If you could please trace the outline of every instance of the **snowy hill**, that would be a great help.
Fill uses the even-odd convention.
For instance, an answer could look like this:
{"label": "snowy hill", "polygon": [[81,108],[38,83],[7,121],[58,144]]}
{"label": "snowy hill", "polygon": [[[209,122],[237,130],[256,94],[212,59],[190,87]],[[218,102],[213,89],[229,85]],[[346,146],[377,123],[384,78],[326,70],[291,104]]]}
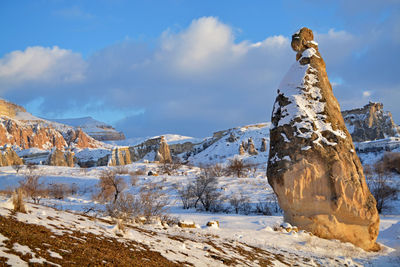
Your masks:
{"label": "snowy hill", "polygon": [[122,132],[118,132],[111,126],[103,122],[96,120],[91,117],[81,117],[83,118],[61,119],[49,119],[52,121],[57,122],[63,124],[72,126],[76,128],[80,128],[86,133],[90,136],[97,140],[102,141],[119,140],[123,140],[126,138]]}
{"label": "snowy hill", "polygon": [[[126,224],[124,230],[118,227],[117,222],[109,217],[93,211],[89,214],[97,216],[91,217],[85,211],[98,209],[102,205],[92,200],[100,173],[105,167],[92,168],[84,172],[79,168],[40,166],[38,170],[42,175],[42,181],[46,184],[60,184],[73,185],[77,188],[76,192],[62,199],[46,198],[41,200],[42,205],[27,204],[28,213],[12,213],[13,206],[10,200],[0,196],[0,263],[6,263],[13,266],[37,263],[65,265],[68,261],[71,265],[113,265],[134,266],[186,264],[196,266],[295,266],[396,266],[397,255],[393,248],[399,248],[400,216],[394,215],[381,217],[379,242],[384,246],[380,252],[366,252],[354,245],[333,240],[322,239],[303,231],[273,230],[283,223],[282,215],[254,215],[198,212],[194,209],[183,210],[176,189],[178,185],[186,184],[199,173],[199,169],[184,166],[176,172],[183,175],[165,175],[155,176],[139,175],[135,186],[129,186],[127,190],[133,193],[150,182],[157,183],[170,198],[170,216],[175,217],[182,222],[193,222],[198,226],[194,228],[181,228],[172,222],[168,224],[154,223],[145,225],[133,222]],[[248,197],[249,204],[255,204],[261,199],[266,199],[273,192],[261,171],[247,178],[221,177],[218,181],[218,188],[222,188],[224,203],[229,206],[229,199],[240,193]],[[0,190],[18,186],[18,181],[23,178],[23,172],[17,175],[11,167],[2,167],[0,171]],[[128,170],[157,170],[157,164],[147,164],[135,163],[127,166]],[[220,227],[206,227],[207,222],[218,220]],[[129,175],[122,175],[126,182],[130,181]],[[119,255],[117,260],[115,254]]]}

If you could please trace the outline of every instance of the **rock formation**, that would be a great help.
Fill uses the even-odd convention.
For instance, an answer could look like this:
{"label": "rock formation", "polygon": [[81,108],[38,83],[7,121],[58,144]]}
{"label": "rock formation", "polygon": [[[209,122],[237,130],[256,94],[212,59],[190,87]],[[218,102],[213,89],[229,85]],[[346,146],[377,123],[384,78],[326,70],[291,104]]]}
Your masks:
{"label": "rock formation", "polygon": [[50,153],[46,162],[46,165],[57,166],[59,166],[74,167],[75,163],[74,157],[74,153],[69,150],[64,152],[57,148],[54,148]]}
{"label": "rock formation", "polygon": [[245,153],[244,146],[243,148],[243,143],[241,143],[239,147],[239,155],[244,155]]}
{"label": "rock formation", "polygon": [[23,164],[23,161],[22,160],[12,148],[8,146],[6,146],[0,149],[0,167],[7,166],[15,165],[19,165]]}
{"label": "rock formation", "polygon": [[360,161],[355,151],[351,136],[347,130],[337,101],[333,94],[327,75],[324,62],[318,50],[318,45],[313,40],[313,32],[307,28],[303,28],[292,36],[292,47],[297,53],[295,62],[280,84],[272,115],[272,126],[270,132],[270,148],[267,173],[268,180],[277,195],[280,206],[284,211],[284,219],[289,223],[323,238],[336,239],[346,242],[350,242],[366,250],[375,250],[379,248],[376,242],[379,229],[379,219],[375,200],[368,189]]}
{"label": "rock formation", "polygon": [[108,165],[111,166],[125,165],[130,164],[132,163],[130,155],[129,147],[117,147],[112,150],[111,155],[109,159]]}
{"label": "rock formation", "polygon": [[258,153],[256,149],[255,148],[254,143],[252,138],[249,138],[248,141],[248,153],[251,155],[257,155]]}
{"label": "rock formation", "polygon": [[353,141],[355,142],[374,141],[372,140],[382,139],[390,137],[400,136],[400,127],[394,123],[391,113],[383,110],[383,103],[378,103],[371,102],[362,108],[354,109],[342,112],[343,117],[345,121],[347,128],[352,136]]}
{"label": "rock formation", "polygon": [[267,143],[266,138],[262,138],[261,149],[260,147],[260,152],[266,152],[267,150]]}
{"label": "rock formation", "polygon": [[160,145],[158,150],[156,154],[155,161],[159,161],[161,163],[172,163],[172,160],[170,150],[168,145],[165,140],[164,136],[161,136]]}

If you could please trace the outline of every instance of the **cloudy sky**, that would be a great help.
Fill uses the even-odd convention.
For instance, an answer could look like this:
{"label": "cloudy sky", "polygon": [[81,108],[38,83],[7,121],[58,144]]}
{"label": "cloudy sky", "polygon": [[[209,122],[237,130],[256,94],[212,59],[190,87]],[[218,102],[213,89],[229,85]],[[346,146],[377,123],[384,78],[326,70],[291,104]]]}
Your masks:
{"label": "cloudy sky", "polygon": [[396,122],[400,124],[400,0],[286,0],[282,1],[244,0],[204,0],[200,1],[178,0],[149,0],[145,1],[103,0],[51,0],[24,1],[2,0],[0,4],[1,41],[0,46],[0,97],[24,106],[35,115],[47,118],[66,118],[88,116],[111,124],[129,137],[150,136],[167,133],[175,133],[199,137],[211,135],[213,131],[254,123],[269,121],[272,107],[280,81],[295,59],[295,54],[290,47],[290,36],[304,25],[312,29],[326,63],[329,78],[342,109],[361,107],[369,101],[381,101],[393,114]]}

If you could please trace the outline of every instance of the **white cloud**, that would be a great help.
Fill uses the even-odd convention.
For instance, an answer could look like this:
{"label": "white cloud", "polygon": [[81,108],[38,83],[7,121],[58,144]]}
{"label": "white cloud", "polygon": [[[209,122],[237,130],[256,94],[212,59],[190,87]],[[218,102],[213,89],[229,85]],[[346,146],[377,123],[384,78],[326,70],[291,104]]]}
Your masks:
{"label": "white cloud", "polygon": [[4,87],[10,89],[14,86],[22,85],[27,82],[73,82],[82,80],[83,78],[86,65],[80,54],[74,53],[69,50],[62,49],[56,46],[52,47],[53,48],[36,46],[27,48],[23,51],[14,51],[5,55],[0,61],[0,83],[4,91]]}
{"label": "white cloud", "polygon": [[363,91],[362,94],[364,98],[370,97],[372,93],[371,91]]}
{"label": "white cloud", "polygon": [[169,29],[162,34],[161,45],[161,50],[158,56],[161,59],[170,61],[173,65],[177,67],[179,71],[203,71],[212,68],[218,67],[223,63],[227,64],[230,61],[234,60],[248,51],[245,42],[237,44],[234,41],[234,36],[231,28],[227,25],[222,23],[215,17],[203,17],[192,21],[191,25],[184,31],[177,33],[172,33]]}

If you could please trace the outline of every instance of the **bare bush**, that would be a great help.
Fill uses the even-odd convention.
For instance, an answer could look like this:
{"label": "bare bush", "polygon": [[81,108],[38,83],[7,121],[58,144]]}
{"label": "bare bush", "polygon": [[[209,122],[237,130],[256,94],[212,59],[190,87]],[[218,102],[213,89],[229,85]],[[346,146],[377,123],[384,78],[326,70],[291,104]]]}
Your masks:
{"label": "bare bush", "polygon": [[22,189],[20,188],[19,188],[13,193],[12,198],[12,200],[14,208],[14,211],[17,212],[26,213],[26,210],[24,200],[24,193]]}
{"label": "bare bush", "polygon": [[181,188],[177,188],[177,191],[180,198],[182,202],[183,206],[184,209],[188,209],[194,207],[195,202],[194,185],[191,183],[190,183],[185,186],[184,184]]}
{"label": "bare bush", "polygon": [[213,211],[217,210],[220,203],[221,194],[218,190],[217,185],[218,181],[216,177],[207,175],[207,173],[202,173],[201,175],[195,178],[193,185],[193,190],[195,198],[194,206],[196,209],[199,201],[201,203],[205,211]]}
{"label": "bare bush", "polygon": [[217,164],[209,166],[208,169],[209,175],[212,176],[217,177],[221,177],[225,174],[225,170],[223,166],[222,165],[217,163]]}
{"label": "bare bush", "polygon": [[100,179],[98,185],[97,183],[97,187],[101,190],[100,191],[94,198],[97,200],[101,202],[109,202],[111,201],[115,203],[118,199],[119,195],[125,190],[127,186],[123,178],[118,176],[117,176],[115,172],[111,170],[103,170],[100,175]]}
{"label": "bare bush", "polygon": [[23,165],[12,165],[12,168],[16,171],[17,175],[19,172],[23,167]]}
{"label": "bare bush", "polygon": [[181,168],[182,167],[182,163],[180,161],[176,160],[171,163],[165,162],[160,166],[159,165],[158,171],[160,174],[175,175],[177,174],[177,170]]}
{"label": "bare bush", "polygon": [[149,221],[153,217],[159,217],[167,212],[167,205],[170,203],[166,194],[161,191],[162,187],[154,183],[148,183],[147,185],[141,188],[139,195],[139,201],[140,205],[139,205],[142,215]]}
{"label": "bare bush", "polygon": [[162,192],[161,187],[153,183],[148,183],[140,189],[139,195],[134,195],[127,193],[121,193],[116,202],[112,202],[106,205],[106,210],[108,214],[114,218],[117,218],[124,221],[128,221],[135,218],[144,217],[146,218],[146,222],[150,222],[154,218],[161,218],[166,216],[167,211],[167,207],[169,203],[167,195]]}
{"label": "bare bush", "polygon": [[49,197],[56,199],[62,200],[63,199],[71,193],[71,187],[70,187],[66,184],[58,183],[48,184],[48,193]]}
{"label": "bare bush", "polygon": [[256,213],[264,215],[272,215],[271,209],[270,207],[270,203],[268,201],[264,201],[260,200],[256,205]]}
{"label": "bare bush", "polygon": [[381,161],[381,163],[386,170],[392,172],[396,172],[396,173],[400,174],[400,153],[398,152],[388,152],[386,153],[385,153]]}
{"label": "bare bush", "polygon": [[391,182],[391,174],[389,170],[386,166],[384,162],[378,162],[372,167],[368,166],[364,169],[367,180],[368,187],[375,198],[376,202],[376,207],[379,213],[386,209],[390,208],[390,200],[396,199],[399,191],[396,185]]}
{"label": "bare bush", "polygon": [[89,168],[86,166],[81,166],[80,171],[83,175],[87,176],[88,172],[89,172]]}
{"label": "bare bush", "polygon": [[244,163],[242,159],[236,158],[228,160],[230,161],[226,169],[228,175],[235,175],[238,177],[244,177],[252,167],[252,166],[253,165]]}
{"label": "bare bush", "polygon": [[147,175],[147,172],[146,171],[141,169],[138,169],[132,172],[131,173],[137,176],[140,176]]}
{"label": "bare bush", "polygon": [[41,177],[39,174],[32,172],[34,171],[28,171],[30,172],[24,175],[24,180],[20,181],[20,188],[24,191],[25,195],[26,195],[32,199],[35,204],[38,204],[43,197],[47,196],[47,191],[45,188],[43,183],[39,182],[39,181]]}
{"label": "bare bush", "polygon": [[114,171],[115,173],[120,175],[124,174],[128,174],[129,172],[128,168],[126,166],[120,165],[121,166],[116,166],[114,167]]}
{"label": "bare bush", "polygon": [[78,194],[79,188],[77,184],[76,183],[72,183],[70,186],[69,190],[71,195],[75,195]]}
{"label": "bare bush", "polygon": [[231,197],[229,201],[231,206],[233,207],[235,213],[238,214],[239,212],[243,212],[245,214],[249,214],[251,211],[251,207],[249,203],[249,199],[248,197],[243,195],[243,193],[240,193],[240,196],[235,195],[232,197]]}
{"label": "bare bush", "polygon": [[28,163],[26,166],[26,170],[27,169],[29,173],[32,173],[38,168],[36,164],[32,163]]}

